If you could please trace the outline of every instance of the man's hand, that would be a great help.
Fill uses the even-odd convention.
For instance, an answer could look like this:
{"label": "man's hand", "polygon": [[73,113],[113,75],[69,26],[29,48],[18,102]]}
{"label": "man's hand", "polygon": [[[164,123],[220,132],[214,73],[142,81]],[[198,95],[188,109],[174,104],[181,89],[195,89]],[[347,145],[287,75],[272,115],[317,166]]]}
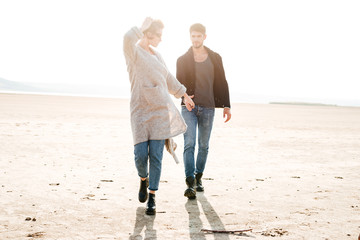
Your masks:
{"label": "man's hand", "polygon": [[225,123],[229,121],[231,118],[231,109],[227,107],[225,107],[223,111],[223,118],[227,117],[226,118]]}
{"label": "man's hand", "polygon": [[184,102],[188,111],[193,111],[191,110],[195,107],[195,103],[192,100],[192,99],[194,96],[195,95],[189,96],[188,96],[186,92],[184,95]]}
{"label": "man's hand", "polygon": [[142,25],[140,30],[144,33],[151,25],[154,20],[150,17],[147,17],[144,21]]}

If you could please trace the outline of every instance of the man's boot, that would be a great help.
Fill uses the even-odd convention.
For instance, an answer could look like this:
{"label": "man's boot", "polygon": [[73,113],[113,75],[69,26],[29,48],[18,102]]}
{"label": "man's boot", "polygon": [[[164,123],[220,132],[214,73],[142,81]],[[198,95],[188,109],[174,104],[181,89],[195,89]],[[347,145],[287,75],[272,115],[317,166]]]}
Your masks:
{"label": "man's boot", "polygon": [[142,203],[146,201],[148,197],[147,187],[149,186],[149,181],[147,177],[145,180],[141,180],[140,178],[140,185],[138,197],[139,201],[142,202]]}
{"label": "man's boot", "polygon": [[195,175],[196,181],[196,191],[201,192],[205,191],[204,190],[204,187],[202,185],[202,180],[201,180],[203,173],[198,173]]}
{"label": "man's boot", "polygon": [[149,198],[147,203],[146,214],[149,215],[155,215],[156,213],[155,195],[156,194],[149,193]]}
{"label": "man's boot", "polygon": [[195,199],[196,197],[196,192],[194,188],[195,182],[195,181],[194,177],[190,176],[186,178],[186,183],[188,188],[185,190],[184,195],[185,196],[189,198],[187,199]]}

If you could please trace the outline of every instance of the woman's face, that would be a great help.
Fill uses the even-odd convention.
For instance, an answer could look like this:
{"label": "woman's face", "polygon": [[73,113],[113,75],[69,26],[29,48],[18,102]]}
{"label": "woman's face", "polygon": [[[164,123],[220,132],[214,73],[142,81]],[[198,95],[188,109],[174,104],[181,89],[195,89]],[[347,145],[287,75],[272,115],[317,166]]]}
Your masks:
{"label": "woman's face", "polygon": [[162,29],[160,29],[156,30],[153,34],[152,32],[148,32],[148,36],[147,37],[149,41],[149,44],[154,47],[157,47],[158,45],[161,41],[162,33]]}

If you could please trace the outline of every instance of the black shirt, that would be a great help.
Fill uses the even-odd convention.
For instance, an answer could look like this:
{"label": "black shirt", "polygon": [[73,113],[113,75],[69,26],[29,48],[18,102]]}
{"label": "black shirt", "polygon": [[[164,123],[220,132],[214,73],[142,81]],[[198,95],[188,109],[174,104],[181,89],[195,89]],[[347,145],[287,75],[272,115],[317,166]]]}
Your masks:
{"label": "black shirt", "polygon": [[195,62],[195,78],[196,76],[195,85],[195,89],[193,101],[197,105],[205,107],[215,107],[214,95],[213,91],[214,77],[214,67],[209,57],[207,57],[205,61],[201,62]]}

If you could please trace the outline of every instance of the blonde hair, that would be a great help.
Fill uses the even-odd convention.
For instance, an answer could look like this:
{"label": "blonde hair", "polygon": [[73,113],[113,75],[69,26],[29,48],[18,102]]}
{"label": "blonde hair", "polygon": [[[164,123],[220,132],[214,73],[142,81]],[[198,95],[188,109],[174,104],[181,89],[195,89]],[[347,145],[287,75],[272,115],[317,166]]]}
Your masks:
{"label": "blonde hair", "polygon": [[154,20],[151,24],[149,28],[144,31],[144,34],[148,32],[152,33],[156,33],[157,30],[165,28],[164,27],[164,25],[161,20]]}

